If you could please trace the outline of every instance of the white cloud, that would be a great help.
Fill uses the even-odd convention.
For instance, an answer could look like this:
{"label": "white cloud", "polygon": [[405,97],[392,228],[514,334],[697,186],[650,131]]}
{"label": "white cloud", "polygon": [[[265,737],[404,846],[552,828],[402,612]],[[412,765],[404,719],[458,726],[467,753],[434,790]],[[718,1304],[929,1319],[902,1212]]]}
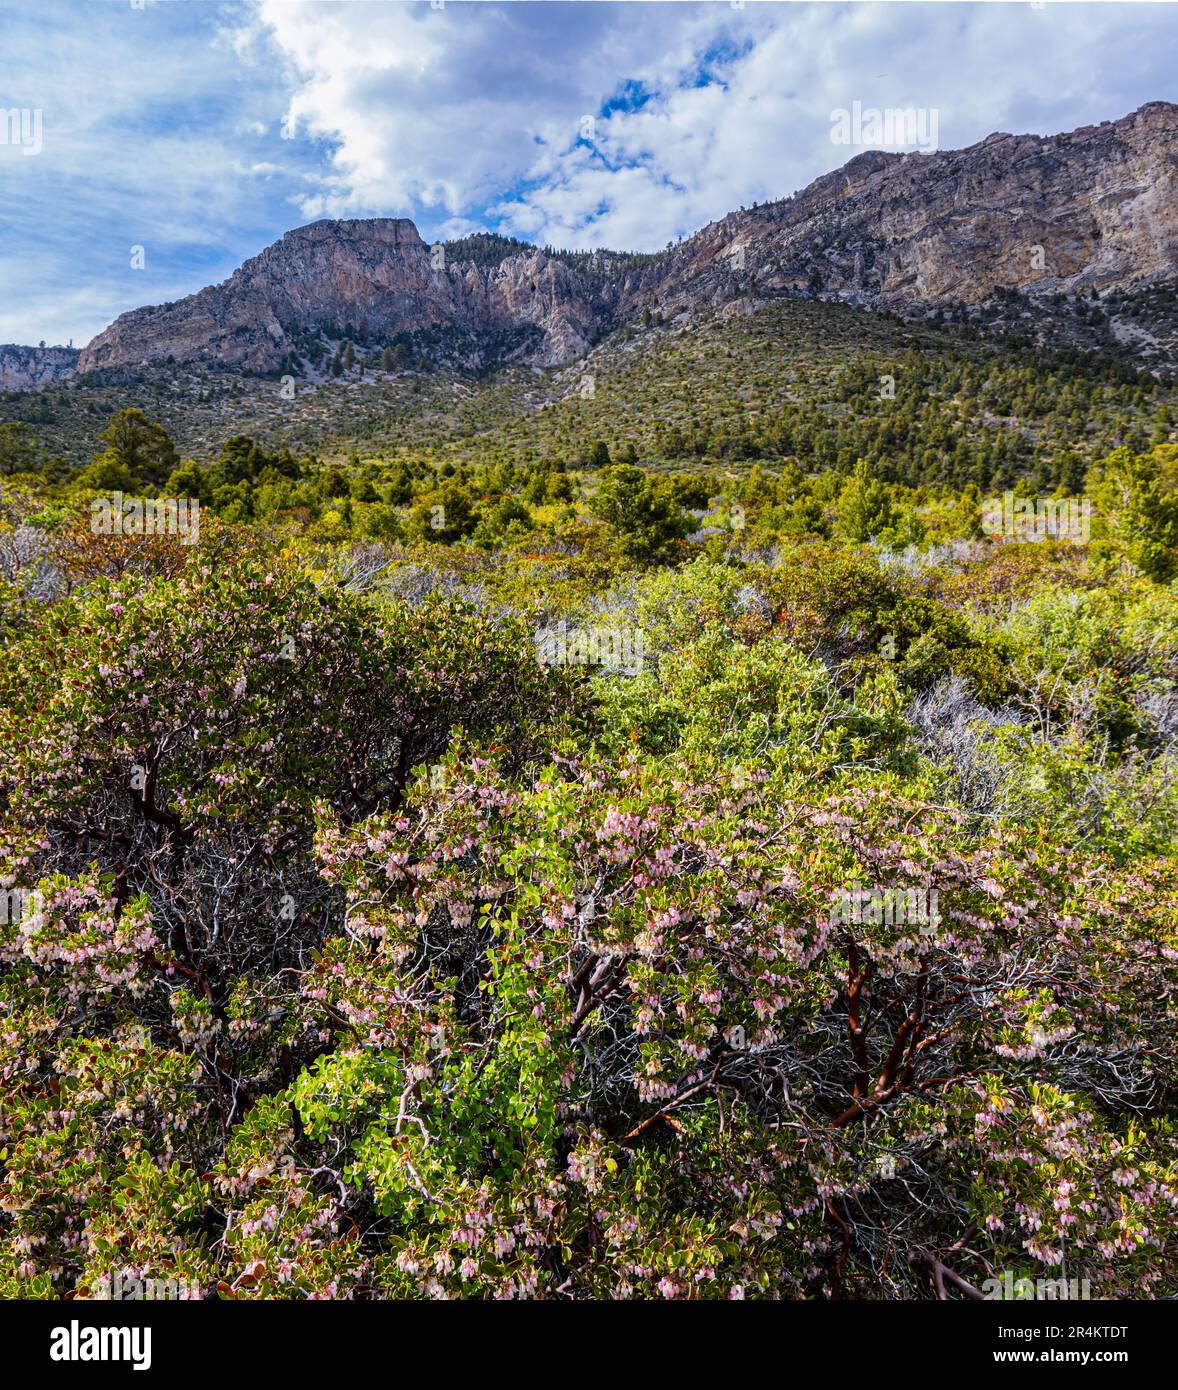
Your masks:
{"label": "white cloud", "polygon": [[[490,218],[518,235],[544,242],[651,249],[743,204],[787,195],[856,152],[830,143],[831,112],[852,103],[937,109],[941,146],[964,146],[999,128],[1049,132],[1120,114],[1147,99],[1178,95],[1166,48],[1177,26],[1165,7],[954,5],[751,5],[737,12],[724,5],[456,5],[444,7],[299,4],[260,0],[253,36],[275,46],[290,84],[289,116],[305,136],[326,144],[325,171],[296,201],[304,216],[394,214],[421,217],[434,228]],[[599,116],[592,149],[576,137],[585,114]],[[611,108],[628,86],[646,93],[645,103]]]}

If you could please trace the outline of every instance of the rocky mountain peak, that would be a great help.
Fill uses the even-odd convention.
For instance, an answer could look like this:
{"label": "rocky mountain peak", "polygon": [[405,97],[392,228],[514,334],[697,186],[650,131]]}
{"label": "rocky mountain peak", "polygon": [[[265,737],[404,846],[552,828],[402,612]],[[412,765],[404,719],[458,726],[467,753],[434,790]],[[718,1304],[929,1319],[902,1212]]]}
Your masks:
{"label": "rocky mountain peak", "polygon": [[300,352],[307,334],[354,335],[372,343],[407,338],[470,368],[515,361],[551,367],[575,360],[605,332],[646,309],[685,314],[732,301],[801,293],[903,312],[982,305],[1012,291],[1035,301],[1164,281],[1178,273],[1178,106],[1152,101],[1121,119],[1050,137],[995,132],[966,150],[904,153],[866,150],[788,199],[733,213],[637,268],[610,252],[601,260],[472,238],[431,249],[408,218],[322,220],[290,231],[222,282],[176,302],[125,313],[86,347],[77,363],[79,372],[171,359],[257,372],[273,371]]}

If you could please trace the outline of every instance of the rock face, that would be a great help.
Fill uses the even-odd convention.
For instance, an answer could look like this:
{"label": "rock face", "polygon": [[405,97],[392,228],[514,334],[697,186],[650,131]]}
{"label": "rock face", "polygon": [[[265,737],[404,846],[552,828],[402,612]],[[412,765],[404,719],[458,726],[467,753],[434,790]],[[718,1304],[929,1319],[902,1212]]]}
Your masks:
{"label": "rock face", "polygon": [[824,295],[897,311],[984,304],[1011,289],[1035,299],[1155,284],[1178,274],[1178,106],[1155,101],[1122,119],[1048,138],[996,134],[963,151],[901,155],[867,151],[789,199],[728,215],[670,251],[648,257],[567,255],[507,244],[498,256],[473,254],[470,241],[431,251],[407,219],[323,221],[290,232],[220,284],[174,303],[125,313],[83,349],[79,372],[165,360],[198,361],[252,371],[276,370],[312,334],[352,334],[372,342],[416,334],[473,368],[512,361],[558,366],[576,359],[603,333],[647,309],[678,313],[785,293]]}
{"label": "rock face", "polygon": [[522,357],[540,366],[565,362],[583,353],[605,320],[605,305],[591,303],[588,291],[563,262],[529,248],[489,266],[454,259],[424,243],[412,221],[402,219],[320,221],[290,232],[240,268],[226,282],[169,305],[140,309],[123,315],[83,350],[79,371],[168,359],[209,361],[256,371],[272,370],[299,346],[300,333],[323,332],[384,340],[403,334],[448,332],[463,342],[471,365],[483,365],[478,359]]}
{"label": "rock face", "polygon": [[79,354],[78,349],[63,347],[30,347],[14,345],[0,345],[0,392],[9,392],[35,390],[74,374]]}
{"label": "rock face", "polygon": [[1031,298],[1119,289],[1173,277],[1178,271],[1178,106],[1155,101],[1120,120],[1048,138],[994,134],[964,151],[908,154],[863,153],[792,198],[724,217],[664,257],[643,285],[669,307],[686,308],[703,298],[724,300],[734,277],[758,294],[789,289],[832,295],[864,305],[900,311],[984,303],[1003,291],[1017,290]]}

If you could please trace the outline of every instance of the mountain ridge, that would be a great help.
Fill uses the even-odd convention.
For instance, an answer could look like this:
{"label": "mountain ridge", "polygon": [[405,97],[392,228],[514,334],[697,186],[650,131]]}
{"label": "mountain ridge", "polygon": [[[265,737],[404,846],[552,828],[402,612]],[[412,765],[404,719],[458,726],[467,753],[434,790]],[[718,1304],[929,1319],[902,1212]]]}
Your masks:
{"label": "mountain ridge", "polygon": [[[1005,297],[1019,296],[1023,316],[1041,314],[1050,339],[1053,302],[1169,282],[1178,272],[1178,105],[1152,101],[1119,119],[1047,137],[996,132],[964,150],[898,153],[866,149],[788,198],[731,212],[671,248],[644,256],[615,252],[556,252],[492,237],[498,247],[473,247],[478,237],[428,247],[410,218],[324,219],[288,231],[219,283],[166,305],[147,306],[121,314],[76,356],[77,374],[170,361],[200,363],[254,373],[307,369],[308,339],[354,337],[367,342],[408,342],[419,354],[475,371],[512,363],[541,367],[568,366],[619,325],[654,312],[664,318],[798,294],[915,316],[945,311],[984,322]],[[23,349],[25,390],[71,374],[67,363],[38,361],[36,349]],[[1163,353],[1146,324],[1135,345],[1145,357]],[[9,357],[7,389],[22,378],[20,363]]]}

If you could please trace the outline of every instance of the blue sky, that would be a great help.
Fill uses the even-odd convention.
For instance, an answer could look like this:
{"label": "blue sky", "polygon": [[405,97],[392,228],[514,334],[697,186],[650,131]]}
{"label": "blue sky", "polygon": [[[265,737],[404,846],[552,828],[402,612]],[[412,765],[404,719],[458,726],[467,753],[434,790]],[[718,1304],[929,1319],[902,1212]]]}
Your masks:
{"label": "blue sky", "polygon": [[831,143],[832,111],[853,105],[935,110],[941,148],[959,148],[998,130],[1052,133],[1117,117],[1150,99],[1178,100],[1178,8],[1165,4],[1014,4],[608,3],[401,3],[397,0],[239,0],[0,0],[0,113],[40,111],[40,152],[27,155],[10,136],[0,146],[0,342],[84,343],[123,310],[179,297],[218,280],[289,228],[325,216],[407,215],[429,241],[485,227],[555,245],[653,250],[740,205],[787,195],[858,151]]}

